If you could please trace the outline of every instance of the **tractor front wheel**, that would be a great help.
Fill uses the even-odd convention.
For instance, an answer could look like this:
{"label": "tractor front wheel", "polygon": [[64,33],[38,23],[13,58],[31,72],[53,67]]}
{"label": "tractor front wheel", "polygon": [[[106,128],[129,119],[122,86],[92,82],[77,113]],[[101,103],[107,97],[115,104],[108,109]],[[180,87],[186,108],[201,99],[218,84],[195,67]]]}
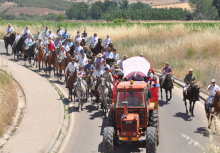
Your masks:
{"label": "tractor front wheel", "polygon": [[146,132],[146,153],[156,153],[157,149],[157,129],[154,127],[147,127]]}
{"label": "tractor front wheel", "polygon": [[104,128],[103,137],[103,152],[106,153],[114,153],[114,142],[113,144],[114,138],[114,128],[112,127],[106,127]]}
{"label": "tractor front wheel", "polygon": [[108,116],[108,118],[107,125],[112,127],[116,127],[116,123],[115,118],[116,120],[114,111],[110,110]]}
{"label": "tractor front wheel", "polygon": [[158,110],[152,110],[154,111],[150,111],[150,117],[149,126],[154,127],[156,127],[157,131],[157,145],[159,145],[159,117]]}

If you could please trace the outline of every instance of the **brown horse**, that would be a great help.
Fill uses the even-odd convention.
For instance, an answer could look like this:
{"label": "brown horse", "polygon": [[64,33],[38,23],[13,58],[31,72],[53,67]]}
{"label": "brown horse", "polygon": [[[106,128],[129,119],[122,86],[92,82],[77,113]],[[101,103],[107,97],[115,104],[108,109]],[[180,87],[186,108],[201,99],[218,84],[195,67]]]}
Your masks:
{"label": "brown horse", "polygon": [[[11,45],[11,48],[15,40],[16,34],[17,33],[11,33],[7,38],[7,35],[4,36],[5,47],[6,49],[7,55],[8,53],[8,45]],[[13,55],[13,51],[12,49],[12,53]]]}
{"label": "brown horse", "polygon": [[[216,93],[214,97],[214,103],[209,105],[210,109],[206,110],[207,102],[208,98],[207,98],[205,103],[204,105],[208,121],[208,127],[211,128],[212,121],[213,117],[218,115],[220,111],[220,92],[218,91],[216,91]],[[215,125],[215,129],[216,131],[216,127]],[[215,117],[214,120],[215,122]],[[210,117],[211,115],[211,119]]]}
{"label": "brown horse", "polygon": [[40,64],[42,61],[42,67],[43,69],[43,64],[45,60],[45,54],[43,50],[43,48],[41,45],[38,50],[37,59],[37,60],[39,64],[39,72],[41,68],[40,69]]}
{"label": "brown horse", "polygon": [[57,56],[56,58],[56,52],[55,51],[51,51],[49,55],[48,54],[48,59],[45,63],[46,67],[46,74],[47,72],[47,65],[48,63],[49,71],[49,75],[50,77],[51,65],[53,65],[54,73],[54,77],[55,75],[55,65]]}
{"label": "brown horse", "polygon": [[83,38],[81,42],[80,41],[80,46],[84,47],[86,44],[86,42]]}
{"label": "brown horse", "polygon": [[98,87],[101,82],[101,78],[97,78],[96,87],[95,85],[95,90],[92,90],[92,92],[96,98],[97,108],[99,108],[99,96]]}
{"label": "brown horse", "polygon": [[98,39],[98,43],[96,44],[95,48],[91,49],[92,53],[93,51],[93,56],[97,56],[98,54],[102,52],[103,48],[102,43],[102,39]]}
{"label": "brown horse", "polygon": [[[91,92],[92,88],[93,77],[92,74],[87,74],[85,78],[85,80],[87,84],[87,89],[86,93],[87,91],[86,96],[89,92],[89,88]],[[92,94],[91,96],[91,103],[92,101]]]}
{"label": "brown horse", "polygon": [[70,62],[72,57],[70,56],[69,56],[63,60],[62,63],[59,63],[57,58],[55,64],[55,65],[57,73],[57,78],[58,76],[58,71],[59,69],[60,77],[60,81],[62,78],[61,74],[63,69],[64,72],[67,66]]}
{"label": "brown horse", "polygon": [[73,96],[72,92],[74,85],[75,82],[77,77],[77,71],[75,68],[75,71],[71,74],[70,75],[70,76],[66,82],[67,85],[69,90],[69,100],[70,98],[72,102],[72,94]]}

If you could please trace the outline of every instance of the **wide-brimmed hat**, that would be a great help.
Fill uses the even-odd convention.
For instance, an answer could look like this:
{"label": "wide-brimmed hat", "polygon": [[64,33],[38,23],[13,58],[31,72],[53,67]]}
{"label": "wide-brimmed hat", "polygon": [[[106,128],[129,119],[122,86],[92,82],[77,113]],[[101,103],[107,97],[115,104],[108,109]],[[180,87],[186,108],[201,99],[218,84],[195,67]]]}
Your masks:
{"label": "wide-brimmed hat", "polygon": [[169,62],[166,62],[165,65],[169,65]]}
{"label": "wide-brimmed hat", "polygon": [[111,49],[111,47],[109,47],[106,49]]}
{"label": "wide-brimmed hat", "polygon": [[102,57],[102,54],[100,53],[96,56],[98,57]]}
{"label": "wide-brimmed hat", "polygon": [[123,59],[125,57],[129,58],[128,57],[127,55],[123,55]]}
{"label": "wide-brimmed hat", "polygon": [[61,48],[65,48],[63,45]]}
{"label": "wide-brimmed hat", "polygon": [[10,22],[9,24],[8,22],[8,26],[11,26]]}
{"label": "wide-brimmed hat", "polygon": [[191,69],[190,67],[189,71],[193,71],[192,67]]}
{"label": "wide-brimmed hat", "polygon": [[143,56],[143,53],[141,53],[140,56]]}
{"label": "wide-brimmed hat", "polygon": [[214,79],[212,79],[211,82],[212,83],[216,82],[216,80]]}
{"label": "wide-brimmed hat", "polygon": [[87,46],[83,46],[83,48],[87,48]]}
{"label": "wide-brimmed hat", "polygon": [[90,59],[88,59],[88,62],[92,62],[92,60]]}
{"label": "wide-brimmed hat", "polygon": [[84,66],[82,65],[78,66],[81,68],[84,68]]}
{"label": "wide-brimmed hat", "polygon": [[73,57],[72,60],[75,60],[75,57]]}

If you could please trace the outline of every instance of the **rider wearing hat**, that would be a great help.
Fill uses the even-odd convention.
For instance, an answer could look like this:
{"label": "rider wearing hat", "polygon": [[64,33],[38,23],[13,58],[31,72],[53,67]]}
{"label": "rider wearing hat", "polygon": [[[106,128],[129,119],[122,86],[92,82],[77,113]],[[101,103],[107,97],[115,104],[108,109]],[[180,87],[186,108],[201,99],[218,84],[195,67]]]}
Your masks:
{"label": "rider wearing hat", "polygon": [[97,58],[95,63],[96,67],[97,65],[101,65],[102,64],[104,59],[102,58],[102,54],[100,52],[97,56]]}
{"label": "rider wearing hat", "polygon": [[28,26],[26,26],[26,27],[22,32],[23,35],[27,33],[28,36],[30,33],[30,29],[29,31]]}
{"label": "rider wearing hat", "polygon": [[[78,69],[78,64],[77,63],[75,63],[75,58],[72,58],[72,61],[67,66],[65,70],[64,75],[67,79],[68,80],[68,78],[70,74],[73,73],[76,70]],[[66,76],[66,73],[67,73],[67,76]],[[68,71],[68,74],[67,71]],[[67,83],[67,81],[66,82]],[[68,70],[69,70],[69,71]]]}
{"label": "rider wearing hat", "polygon": [[83,49],[84,53],[85,53],[87,58],[90,59],[92,59],[93,53],[92,54],[91,50],[88,49],[87,46],[84,46]]}
{"label": "rider wearing hat", "polygon": [[91,59],[88,59],[88,63],[89,64],[85,65],[84,70],[88,76],[88,74],[93,74],[93,73],[95,70],[95,68],[93,64],[92,63],[91,65],[92,61]]}
{"label": "rider wearing hat", "polygon": [[58,62],[62,62],[61,61],[65,56],[66,58],[66,53],[65,48],[66,47],[62,46],[58,56],[58,58],[60,61]]}
{"label": "rider wearing hat", "polygon": [[98,42],[99,37],[98,39],[97,34],[98,33],[94,33],[94,37],[91,38],[90,44],[92,48],[96,48],[95,47]]}
{"label": "rider wearing hat", "polygon": [[[79,60],[79,64],[83,66],[85,66],[87,63],[88,59],[87,59],[85,54],[82,52],[81,54],[81,58]],[[79,58],[79,55],[78,56]]]}
{"label": "rider wearing hat", "polygon": [[[94,79],[97,78],[98,79],[102,77],[100,76],[102,76],[104,72],[101,70],[99,65],[97,65],[97,69],[94,71],[93,75]],[[96,82],[97,82],[96,80],[93,84],[92,89],[93,90],[95,90]]]}
{"label": "rider wearing hat", "polygon": [[67,38],[67,44],[71,49],[71,46],[73,45],[73,41],[72,43],[71,38]]}
{"label": "rider wearing hat", "polygon": [[62,42],[63,42],[68,38],[71,36],[67,33],[67,29],[65,29],[65,31],[62,35]]}
{"label": "rider wearing hat", "polygon": [[26,49],[29,49],[27,48],[33,44],[31,37],[31,36],[30,34],[26,40],[25,39]]}
{"label": "rider wearing hat", "polygon": [[[87,84],[85,80],[84,81],[85,75],[85,73],[83,69],[84,69],[84,66],[80,65],[78,70],[77,71],[77,75],[78,77],[81,76],[83,81],[83,83],[86,87],[87,89]],[[75,81],[74,86],[74,88],[77,83],[77,81]]]}
{"label": "rider wearing hat", "polygon": [[[189,70],[189,74],[186,75],[184,79],[185,84],[186,83],[183,89],[183,92],[185,96],[185,93],[190,84],[192,84],[196,83],[197,80],[195,75],[193,74],[193,70],[191,67]],[[184,98],[183,100],[185,100]]]}
{"label": "rider wearing hat", "polygon": [[122,59],[123,58],[120,62],[119,65],[119,67],[122,71],[123,69],[123,61],[124,61],[129,57],[127,55],[123,55]]}
{"label": "rider wearing hat", "polygon": [[7,26],[6,30],[7,36],[6,34],[7,38],[12,32],[13,34],[14,30],[10,23],[8,23],[8,28]]}
{"label": "rider wearing hat", "polygon": [[62,43],[59,36],[58,35],[54,43],[55,48],[60,48],[62,45]]}
{"label": "rider wearing hat", "polygon": [[18,31],[16,34],[15,42],[17,42],[20,38],[20,33]]}
{"label": "rider wearing hat", "polygon": [[107,86],[112,90],[113,90],[113,80],[114,82],[111,72],[109,72],[109,68],[107,66],[104,70],[106,71],[103,73],[103,77],[105,78],[107,82]]}
{"label": "rider wearing hat", "polygon": [[208,90],[210,92],[209,97],[207,101],[206,110],[210,109],[209,108],[209,105],[211,101],[214,97],[216,93],[216,91],[220,91],[220,87],[217,85],[216,84],[216,80],[214,79],[211,80],[211,86],[210,84],[207,88],[207,92]]}
{"label": "rider wearing hat", "polygon": [[[48,36],[49,33],[48,27],[46,27],[44,31],[43,30],[42,35],[47,36]],[[48,37],[48,38],[49,38],[50,37]]]}

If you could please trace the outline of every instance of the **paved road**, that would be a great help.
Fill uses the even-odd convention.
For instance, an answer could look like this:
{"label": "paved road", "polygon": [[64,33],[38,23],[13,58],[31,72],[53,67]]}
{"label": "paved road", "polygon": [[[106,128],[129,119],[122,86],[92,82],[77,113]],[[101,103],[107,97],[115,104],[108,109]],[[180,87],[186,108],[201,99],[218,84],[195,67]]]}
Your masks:
{"label": "paved road", "polygon": [[[209,140],[206,135],[207,129],[207,124],[205,115],[202,104],[199,102],[196,103],[194,113],[195,117],[191,121],[188,115],[186,115],[184,102],[182,100],[182,92],[177,87],[173,92],[173,97],[170,104],[166,104],[163,100],[159,101],[159,106],[160,114],[159,112],[160,122],[160,143],[158,147],[158,153],[198,153],[202,152],[201,149],[192,145],[189,145],[189,140],[187,140],[181,136],[181,133],[190,136],[194,140],[199,142],[204,147]],[[98,111],[94,105],[90,101],[84,104],[84,110],[80,114],[77,109],[78,103],[76,102],[72,102],[71,112],[72,116],[69,134],[66,138],[60,152],[65,153],[93,153],[102,152],[102,139],[103,129],[107,124],[107,120],[102,116],[102,112]],[[130,146],[126,145],[122,145],[116,146],[116,153],[124,153],[145,152],[145,148],[144,143]],[[4,43],[0,42],[1,52],[0,50],[0,55],[3,55],[7,58],[12,58],[12,56],[8,56],[4,54],[3,44]],[[64,79],[60,81],[59,85],[68,95],[68,91],[65,88],[63,83]],[[52,76],[51,79],[58,80]]]}

